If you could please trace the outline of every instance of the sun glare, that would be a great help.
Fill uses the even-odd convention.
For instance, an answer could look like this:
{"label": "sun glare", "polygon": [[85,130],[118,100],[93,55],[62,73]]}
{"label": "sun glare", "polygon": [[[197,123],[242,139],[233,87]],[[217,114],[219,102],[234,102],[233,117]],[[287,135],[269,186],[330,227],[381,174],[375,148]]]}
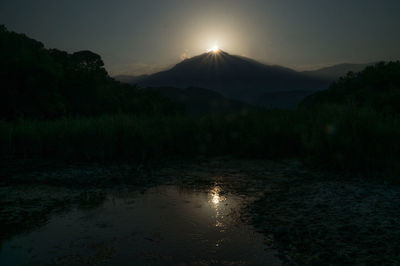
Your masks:
{"label": "sun glare", "polygon": [[215,45],[209,49],[208,48],[208,52],[218,53],[220,50],[218,46],[216,45]]}

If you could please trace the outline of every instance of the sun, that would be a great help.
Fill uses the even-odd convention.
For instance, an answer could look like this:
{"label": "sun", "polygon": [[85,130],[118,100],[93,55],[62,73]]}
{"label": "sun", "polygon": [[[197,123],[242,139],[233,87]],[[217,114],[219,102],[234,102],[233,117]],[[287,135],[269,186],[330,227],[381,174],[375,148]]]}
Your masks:
{"label": "sun", "polygon": [[220,50],[218,46],[219,45],[215,45],[209,49],[208,48],[208,52],[218,53]]}

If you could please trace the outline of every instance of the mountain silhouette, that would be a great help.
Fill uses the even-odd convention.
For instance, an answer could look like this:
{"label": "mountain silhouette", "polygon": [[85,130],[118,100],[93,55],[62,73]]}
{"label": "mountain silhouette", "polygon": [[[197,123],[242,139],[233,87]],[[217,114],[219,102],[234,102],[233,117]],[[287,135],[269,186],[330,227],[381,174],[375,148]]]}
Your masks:
{"label": "mountain silhouette", "polygon": [[211,52],[202,54],[185,60],[179,63],[169,70],[156,73],[148,76],[138,82],[139,87],[143,88],[150,87],[169,87],[186,88],[190,87],[203,88],[215,91],[230,99],[237,100],[250,104],[264,106],[273,107],[294,108],[306,96],[318,90],[326,89],[330,82],[329,80],[304,74],[291,69],[275,65],[266,65],[251,59],[239,56],[229,54],[223,51],[217,53]]}
{"label": "mountain silhouette", "polygon": [[360,64],[342,63],[344,64],[339,64],[322,68],[320,69],[309,71],[304,71],[301,73],[314,77],[323,78],[328,79],[333,81],[341,77],[342,77],[346,76],[348,72],[360,72],[366,68],[366,67],[374,65],[376,63]]}
{"label": "mountain silhouette", "polygon": [[136,84],[146,79],[149,75],[145,75],[147,74],[143,75],[136,76],[130,75],[118,75],[113,77],[114,79],[123,83],[134,84]]}

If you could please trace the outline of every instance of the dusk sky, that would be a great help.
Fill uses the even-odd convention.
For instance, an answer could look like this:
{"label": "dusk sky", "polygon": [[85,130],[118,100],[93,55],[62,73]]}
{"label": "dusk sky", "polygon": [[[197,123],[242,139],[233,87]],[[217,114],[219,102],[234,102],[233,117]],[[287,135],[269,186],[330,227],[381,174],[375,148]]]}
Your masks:
{"label": "dusk sky", "polygon": [[72,52],[80,50],[90,50],[101,55],[111,75],[122,74],[139,74],[154,72],[177,63],[184,58],[204,53],[214,45],[229,53],[247,56],[265,63],[277,64],[301,70],[310,69],[343,62],[365,63],[383,60],[398,60],[400,56],[400,0],[303,0],[226,0],[216,1],[204,0],[200,1],[186,0],[150,0],[146,1],[124,0],[105,1],[97,0],[68,1],[64,0],[0,0],[0,22],[10,30],[25,34],[42,42],[49,48],[56,48]]}

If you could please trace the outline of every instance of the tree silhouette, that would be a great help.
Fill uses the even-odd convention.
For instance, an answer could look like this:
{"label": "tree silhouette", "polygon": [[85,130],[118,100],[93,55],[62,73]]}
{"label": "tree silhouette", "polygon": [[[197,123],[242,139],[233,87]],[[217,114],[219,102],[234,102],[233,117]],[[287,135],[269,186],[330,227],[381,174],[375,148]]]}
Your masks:
{"label": "tree silhouette", "polygon": [[104,67],[104,62],[99,55],[90,51],[79,51],[72,54],[55,49],[45,49],[43,44],[24,35],[8,31],[4,25],[0,25],[0,119],[15,119],[21,117],[28,117],[44,119],[55,118],[65,115],[98,115],[107,113],[174,112],[181,110],[180,106],[175,105],[159,95],[151,92],[139,91],[136,87],[119,83],[110,77]]}
{"label": "tree silhouette", "polygon": [[372,108],[380,112],[391,114],[400,113],[400,84],[400,61],[386,63],[382,62],[375,65],[367,67],[364,71],[357,73],[349,72],[346,76],[341,78],[330,86],[328,90],[319,92],[304,99],[301,105],[303,107],[317,106],[323,104],[339,104],[337,105],[349,104],[362,107]]}

